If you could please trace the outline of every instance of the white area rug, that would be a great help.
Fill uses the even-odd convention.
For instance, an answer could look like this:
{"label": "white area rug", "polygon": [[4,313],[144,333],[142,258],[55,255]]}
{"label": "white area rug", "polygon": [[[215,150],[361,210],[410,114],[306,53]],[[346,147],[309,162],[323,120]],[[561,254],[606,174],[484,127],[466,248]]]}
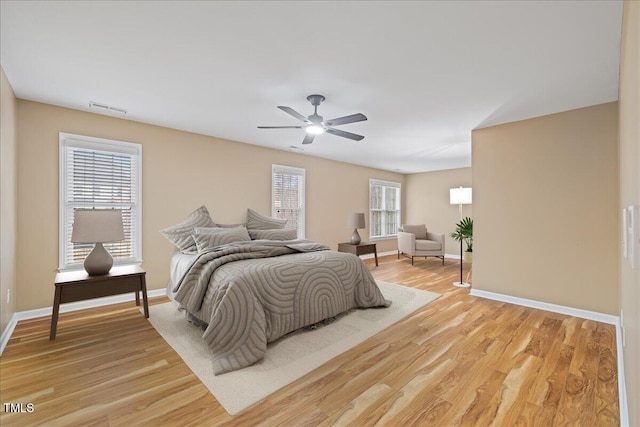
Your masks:
{"label": "white area rug", "polygon": [[202,330],[185,320],[172,302],[150,306],[150,321],[154,327],[179,355],[231,416],[236,414],[365,340],[407,316],[419,308],[438,298],[440,294],[377,281],[384,296],[393,302],[389,308],[357,309],[318,329],[296,331],[270,344],[264,359],[250,367],[217,376],[213,372],[210,350],[201,338]]}

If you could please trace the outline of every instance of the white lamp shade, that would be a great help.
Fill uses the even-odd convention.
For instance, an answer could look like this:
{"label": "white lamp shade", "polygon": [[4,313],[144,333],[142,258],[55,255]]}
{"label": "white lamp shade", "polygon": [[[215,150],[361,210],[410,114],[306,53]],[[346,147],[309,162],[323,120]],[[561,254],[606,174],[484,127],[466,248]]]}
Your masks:
{"label": "white lamp shade", "polygon": [[353,228],[356,229],[364,229],[365,227],[365,217],[364,213],[351,213],[347,219],[347,227]]}
{"label": "white lamp shade", "polygon": [[472,188],[466,188],[460,187],[458,188],[454,188],[450,189],[450,204],[456,205],[463,204],[472,204]]}
{"label": "white lamp shade", "polygon": [[125,239],[123,228],[122,215],[121,210],[111,209],[77,209],[74,213],[74,221],[71,242],[78,243],[87,243],[110,242],[120,241]]}

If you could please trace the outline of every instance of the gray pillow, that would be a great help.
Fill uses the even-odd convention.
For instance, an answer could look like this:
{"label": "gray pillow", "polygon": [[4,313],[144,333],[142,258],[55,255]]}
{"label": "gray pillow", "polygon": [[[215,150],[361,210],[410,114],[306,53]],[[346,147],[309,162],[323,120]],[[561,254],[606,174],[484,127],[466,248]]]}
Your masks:
{"label": "gray pillow", "polygon": [[415,225],[411,225],[403,224],[402,227],[403,231],[405,232],[414,234],[417,238],[415,239],[426,240],[427,236],[427,229],[425,224]]}
{"label": "gray pillow", "polygon": [[207,209],[204,205],[190,213],[186,219],[180,223],[162,230],[159,232],[178,248],[181,252],[192,252],[196,250],[196,245],[192,236],[194,227],[214,227],[215,225]]}
{"label": "gray pillow", "polygon": [[247,212],[247,228],[250,230],[263,230],[280,229],[284,229],[287,221],[286,219],[279,219],[265,216],[249,208]]}
{"label": "gray pillow", "polygon": [[219,230],[226,230],[232,228],[241,228],[246,229],[245,225],[239,224],[238,224],[232,227],[230,226],[226,226],[222,224],[217,224],[213,227],[194,227],[194,231],[193,229],[194,234],[213,234],[219,232]]}
{"label": "gray pillow", "polygon": [[[216,232],[212,231],[206,234],[193,234],[198,253],[206,249],[210,249],[218,246],[241,241],[249,241],[251,240],[246,228],[218,228]],[[214,227],[209,230],[216,230]]]}
{"label": "gray pillow", "polygon": [[293,229],[272,229],[270,230],[249,230],[249,234],[252,240],[257,240],[293,240],[297,239],[297,230]]}
{"label": "gray pillow", "polygon": [[216,223],[216,227],[225,228],[235,228],[242,227],[247,228],[247,227],[246,223],[238,224],[222,224]]}

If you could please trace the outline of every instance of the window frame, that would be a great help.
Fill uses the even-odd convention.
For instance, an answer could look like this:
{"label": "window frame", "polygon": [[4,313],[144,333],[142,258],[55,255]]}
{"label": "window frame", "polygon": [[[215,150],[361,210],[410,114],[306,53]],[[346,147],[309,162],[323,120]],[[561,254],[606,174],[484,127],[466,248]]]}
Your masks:
{"label": "window frame", "polygon": [[[374,211],[378,212],[379,211],[384,213],[381,220],[383,226],[385,223],[387,209],[372,209],[372,195],[374,186],[379,186],[383,187],[385,193],[387,188],[392,188],[397,191],[397,209],[393,212],[397,212],[398,226],[399,227],[401,223],[402,199],[402,194],[401,183],[376,179],[369,179],[369,240],[374,241],[389,240],[397,238],[398,231],[396,226],[395,230],[391,230],[391,234],[386,234],[379,236],[373,236],[372,234],[374,229],[373,214]],[[383,201],[385,196],[383,192]]]}
{"label": "window frame", "polygon": [[306,239],[306,222],[305,218],[306,214],[306,170],[303,168],[294,167],[282,165],[272,164],[271,181],[271,211],[272,217],[277,218],[277,209],[275,205],[275,182],[274,178],[276,173],[294,175],[302,177],[301,196],[299,197],[300,201],[300,205],[298,217],[297,239]]}
{"label": "window frame", "polygon": [[[133,232],[133,250],[132,257],[125,260],[114,259],[114,265],[132,265],[142,263],[142,144],[86,136],[60,132],[59,137],[59,259],[58,271],[78,270],[83,268],[83,263],[67,263],[67,239],[71,237],[67,233],[69,222],[74,220],[67,215],[68,210],[67,191],[69,182],[67,181],[68,161],[69,148],[76,148],[101,151],[111,153],[126,154],[130,155],[136,159],[136,164],[132,171],[135,176],[135,198],[132,205],[136,206],[131,221],[136,223]],[[90,202],[77,207],[91,207]]]}

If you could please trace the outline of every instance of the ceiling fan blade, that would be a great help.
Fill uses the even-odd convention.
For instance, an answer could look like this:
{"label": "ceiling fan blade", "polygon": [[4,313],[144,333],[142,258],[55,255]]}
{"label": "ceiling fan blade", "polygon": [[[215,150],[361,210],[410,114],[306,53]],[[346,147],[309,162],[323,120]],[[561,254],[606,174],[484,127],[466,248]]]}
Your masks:
{"label": "ceiling fan blade", "polygon": [[364,139],[364,136],[336,129],[331,128],[327,128],[326,127],[325,132],[334,135],[339,136],[350,139],[358,141]]}
{"label": "ceiling fan blade", "polygon": [[367,117],[364,114],[359,113],[350,115],[329,120],[324,122],[326,126],[333,126],[351,123],[363,121],[367,121]]}
{"label": "ceiling fan blade", "polygon": [[302,129],[306,127],[304,126],[259,126],[256,128],[263,129],[290,129],[288,128],[295,129]]}
{"label": "ceiling fan blade", "polygon": [[305,136],[304,140],[303,140],[302,144],[308,144],[312,143],[316,135],[307,133]]}
{"label": "ceiling fan blade", "polygon": [[279,106],[276,108],[278,108],[296,118],[306,123],[311,123],[306,117],[292,109],[292,108],[284,106]]}

